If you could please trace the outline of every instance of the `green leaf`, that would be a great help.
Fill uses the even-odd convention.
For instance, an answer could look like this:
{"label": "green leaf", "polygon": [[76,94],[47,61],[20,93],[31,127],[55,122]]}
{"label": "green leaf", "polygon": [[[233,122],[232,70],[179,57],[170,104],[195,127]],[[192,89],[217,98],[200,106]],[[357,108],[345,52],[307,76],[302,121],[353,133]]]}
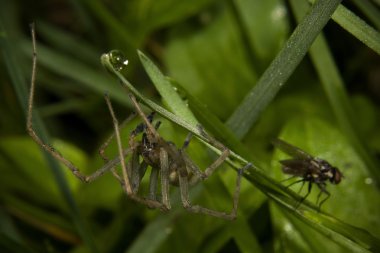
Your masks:
{"label": "green leaf", "polygon": [[[380,33],[355,14],[342,5],[339,5],[335,12],[333,14],[331,18],[338,24],[358,39],[363,43],[373,50],[378,54],[380,54]],[[315,2],[315,0],[309,0],[309,2]],[[375,22],[378,22],[378,16]],[[375,11],[377,10],[372,10]]]}
{"label": "green leaf", "polygon": [[151,60],[140,51],[138,51],[139,56],[142,63],[145,69],[156,88],[162,97],[164,98],[167,105],[172,112],[180,116],[189,122],[190,124],[195,125],[197,124],[197,120],[189,109],[184,101],[183,101],[169,81],[155,65]]}
{"label": "green leaf", "polygon": [[337,9],[335,13],[333,14],[332,19],[336,22],[346,30],[353,35],[363,43],[373,50],[378,54],[380,54],[380,33],[370,26],[356,15],[352,12],[343,6],[341,4]]}

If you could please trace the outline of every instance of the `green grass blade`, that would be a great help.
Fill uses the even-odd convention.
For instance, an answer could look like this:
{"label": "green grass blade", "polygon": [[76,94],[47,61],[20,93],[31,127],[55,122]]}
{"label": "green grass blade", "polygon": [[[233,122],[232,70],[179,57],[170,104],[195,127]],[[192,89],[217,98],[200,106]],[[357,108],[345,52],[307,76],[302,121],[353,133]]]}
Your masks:
{"label": "green grass blade", "polygon": [[[51,169],[59,189],[60,189],[62,195],[68,206],[74,223],[80,235],[87,245],[93,252],[97,252],[92,236],[85,226],[77,205],[71,193],[63,173],[57,161],[52,158],[51,156],[44,152],[45,157]],[[21,106],[26,114],[27,109],[28,93],[25,83],[22,77],[24,76],[18,66],[21,66],[17,62],[17,58],[15,52],[8,39],[6,31],[4,28],[2,23],[0,23],[1,34],[0,39],[0,44],[3,49],[3,58],[9,73]],[[36,132],[44,142],[48,143],[48,134],[37,114],[35,111],[34,118],[34,124]]]}
{"label": "green grass blade", "polygon": [[170,82],[162,73],[152,61],[144,54],[140,51],[138,51],[139,58],[143,65],[147,73],[158,91],[165,100],[169,109],[177,115],[179,115],[188,121],[190,124],[195,125],[198,123],[196,119],[193,114],[186,105],[186,104],[179,96]]}
{"label": "green grass blade", "polygon": [[265,109],[288,79],[305,55],[316,37],[321,31],[330,18],[341,1],[339,0],[319,0],[311,9],[309,13],[297,27],[286,43],[284,47],[263,74],[254,88],[248,94],[240,105],[229,119],[227,124],[236,134],[238,138],[243,138],[258,118],[263,110]]}
{"label": "green grass blade", "polygon": [[352,0],[357,7],[363,12],[374,25],[377,29],[378,30],[380,30],[380,12],[378,8],[377,8],[375,4],[368,0]]}
{"label": "green grass blade", "polygon": [[[332,14],[332,19],[343,28],[354,36],[363,43],[373,50],[378,54],[380,54],[380,33],[355,14],[342,5],[339,5],[335,12]],[[379,21],[379,16],[376,16],[376,20],[372,20],[376,25]],[[378,13],[380,12],[373,8],[372,12]],[[309,2],[314,2],[313,0],[309,0]]]}
{"label": "green grass blade", "polygon": [[333,20],[354,36],[370,48],[380,55],[380,33],[373,28],[348,9],[341,5],[340,5],[332,17]]}

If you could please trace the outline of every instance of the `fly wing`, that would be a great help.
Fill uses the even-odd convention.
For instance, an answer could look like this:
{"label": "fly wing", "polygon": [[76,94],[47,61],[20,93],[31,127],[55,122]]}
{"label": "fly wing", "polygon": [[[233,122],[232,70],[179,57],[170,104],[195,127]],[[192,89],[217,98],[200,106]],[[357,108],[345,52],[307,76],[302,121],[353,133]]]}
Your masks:
{"label": "fly wing", "polygon": [[302,177],[306,174],[307,174],[310,166],[309,161],[310,160],[298,159],[290,159],[286,160],[282,160],[279,162],[283,165],[282,169],[285,174],[287,174]]}
{"label": "fly wing", "polygon": [[278,139],[274,139],[272,142],[273,145],[281,150],[294,158],[301,160],[309,160],[313,159],[313,157],[304,151],[282,140]]}

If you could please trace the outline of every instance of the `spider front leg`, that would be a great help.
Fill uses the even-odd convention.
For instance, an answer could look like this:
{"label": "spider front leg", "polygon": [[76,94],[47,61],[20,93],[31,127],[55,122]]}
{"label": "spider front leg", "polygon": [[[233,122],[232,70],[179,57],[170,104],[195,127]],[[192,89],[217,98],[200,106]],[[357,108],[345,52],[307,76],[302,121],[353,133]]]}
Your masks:
{"label": "spider front leg", "polygon": [[188,192],[189,185],[187,176],[184,176],[186,173],[179,172],[179,180],[181,196],[182,203],[185,209],[191,212],[196,213],[201,213],[216,217],[221,218],[228,220],[232,220],[236,219],[237,214],[237,210],[239,199],[241,180],[243,174],[246,169],[253,166],[249,163],[242,168],[238,170],[238,175],[236,180],[236,184],[235,191],[233,197],[233,207],[231,213],[227,213],[210,209],[197,205],[192,205],[189,198],[189,190]]}
{"label": "spider front leg", "polygon": [[[119,160],[115,159],[110,161],[102,167],[89,176],[82,174],[78,168],[70,161],[52,147],[44,142],[42,138],[37,134],[34,128],[33,121],[33,117],[34,99],[36,75],[37,71],[37,50],[34,25],[31,28],[33,51],[32,76],[31,74],[31,85],[29,93],[28,106],[27,114],[26,129],[28,133],[35,142],[44,150],[57,160],[65,165],[77,178],[86,183],[91,182],[109,170],[111,170],[118,164]],[[130,152],[129,150],[124,150],[122,154],[126,154]]]}

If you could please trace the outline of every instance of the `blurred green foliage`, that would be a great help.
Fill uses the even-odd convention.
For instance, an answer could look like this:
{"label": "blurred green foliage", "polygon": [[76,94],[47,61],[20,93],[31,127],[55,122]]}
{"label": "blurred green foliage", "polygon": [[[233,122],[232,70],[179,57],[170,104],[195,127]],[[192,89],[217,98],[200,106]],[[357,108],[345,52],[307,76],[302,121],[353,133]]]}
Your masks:
{"label": "blurred green foliage", "polygon": [[[348,252],[379,252],[380,224],[379,162],[380,146],[380,65],[379,4],[375,1],[347,1],[348,8],[340,5],[329,23],[315,41],[307,56],[299,63],[293,63],[293,54],[302,54],[302,48],[295,53],[288,51],[287,41],[310,8],[308,1],[262,0],[129,1],[73,0],[38,1],[4,0],[0,3],[1,53],[0,106],[0,252]],[[41,131],[50,137],[49,143],[87,174],[102,166],[103,162],[97,153],[99,147],[113,131],[112,122],[103,99],[104,92],[109,92],[119,119],[127,117],[133,110],[127,95],[117,81],[102,68],[99,59],[100,55],[113,49],[122,50],[129,60],[128,68],[123,72],[132,85],[147,98],[172,110],[175,95],[158,92],[152,82],[164,82],[161,76],[147,77],[156,67],[147,60],[140,62],[136,49],[148,55],[163,73],[171,78],[166,81],[177,86],[179,94],[207,130],[245,159],[256,166],[243,183],[237,220],[232,222],[186,212],[181,206],[178,189],[172,188],[173,210],[167,213],[149,209],[128,199],[115,179],[109,173],[90,184],[81,183],[66,169],[47,157],[25,132],[25,117],[32,58],[29,25],[36,21],[38,62],[36,101]],[[345,177],[338,186],[327,185],[332,196],[323,206],[323,212],[319,213],[312,208],[318,192],[315,188],[305,205],[295,210],[297,194],[286,199],[261,177],[260,173],[277,181],[284,179],[278,160],[284,159],[285,155],[273,149],[269,143],[277,136],[339,167]],[[191,191],[192,201],[217,210],[230,211],[236,172],[226,164],[208,180],[195,186]],[[190,145],[189,154],[201,168],[205,168],[216,155],[205,145],[195,139]],[[161,135],[180,146],[188,132],[171,121],[162,118]],[[249,111],[240,109],[244,98],[253,93],[265,95],[268,106],[260,104],[258,117],[251,124]],[[137,118],[122,131],[122,139],[126,145],[129,133],[140,122]],[[270,89],[264,75],[280,80],[279,92]],[[288,61],[281,59],[273,72],[268,66],[280,55],[290,53]],[[290,79],[281,79],[282,70],[293,66]],[[115,142],[106,150],[109,157],[118,155]],[[235,125],[229,121],[234,113],[242,122]],[[238,126],[247,123],[249,131],[243,135]],[[309,39],[307,32],[294,39]],[[299,185],[290,188],[297,193]],[[142,183],[147,189],[147,176]],[[254,105],[258,100],[247,100]],[[176,115],[186,119],[187,115]]]}

